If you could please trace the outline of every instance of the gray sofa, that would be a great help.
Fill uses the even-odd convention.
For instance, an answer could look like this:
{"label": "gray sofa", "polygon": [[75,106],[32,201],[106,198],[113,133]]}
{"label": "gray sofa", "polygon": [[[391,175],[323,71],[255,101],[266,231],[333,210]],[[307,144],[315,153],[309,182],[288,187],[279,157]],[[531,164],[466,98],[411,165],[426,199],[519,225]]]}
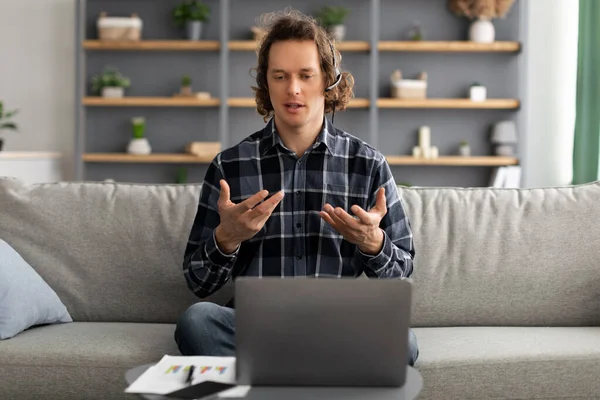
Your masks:
{"label": "gray sofa", "polygon": [[[563,188],[515,189],[400,188],[415,233],[416,259],[413,322],[421,350],[417,367],[425,378],[421,399],[503,399],[600,398],[600,183]],[[101,183],[64,183],[25,185],[14,179],[1,179],[0,184],[0,237],[13,246],[57,293],[76,322],[32,328],[0,343],[0,399],[108,399],[135,398],[124,394],[124,372],[135,365],[157,361],[163,354],[179,354],[172,337],[177,316],[197,299],[188,291],[181,270],[182,254],[195,213],[199,185],[153,185]],[[208,300],[223,304],[230,298],[230,285]]]}

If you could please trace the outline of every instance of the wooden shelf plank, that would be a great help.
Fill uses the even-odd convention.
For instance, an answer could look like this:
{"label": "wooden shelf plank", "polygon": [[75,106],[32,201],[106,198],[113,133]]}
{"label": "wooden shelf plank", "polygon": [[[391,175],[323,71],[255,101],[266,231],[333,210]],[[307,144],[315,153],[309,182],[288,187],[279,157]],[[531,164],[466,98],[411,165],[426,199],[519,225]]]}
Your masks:
{"label": "wooden shelf plank", "polygon": [[[444,108],[467,109],[517,109],[520,105],[519,101],[515,99],[490,99],[480,102],[474,102],[468,99],[406,99],[380,98],[377,102],[378,108]],[[89,106],[136,106],[211,107],[218,106],[221,101],[217,98],[205,99],[174,97],[141,97],[105,98],[92,96],[83,98],[83,104]],[[247,97],[249,98],[228,98],[228,105],[231,107],[255,107],[255,98]],[[364,98],[354,98],[349,103],[348,108],[365,108],[369,107],[369,100]]]}
{"label": "wooden shelf plank", "polygon": [[129,50],[152,51],[214,51],[219,50],[220,46],[219,41],[199,41],[177,40],[153,40],[131,41],[112,41],[86,40],[83,43],[83,48],[89,50]]}
{"label": "wooden shelf plank", "polygon": [[[498,41],[490,44],[465,41],[380,41],[378,45],[378,51],[442,52],[518,52],[521,48],[521,43],[510,41]],[[190,41],[186,40],[152,40],[130,41],[114,41],[86,40],[81,43],[85,50],[106,50],[173,51],[216,51],[220,49],[220,42],[215,40]],[[343,41],[336,44],[339,51],[370,51],[370,45],[369,41]],[[229,41],[228,46],[229,50],[240,51],[255,51],[258,43],[252,40]]]}
{"label": "wooden shelf plank", "polygon": [[442,99],[438,98],[420,99],[407,99],[385,98],[380,98],[377,102],[378,108],[440,108],[463,109],[516,109],[521,105],[518,99],[489,99],[479,102],[472,101],[469,99]]}
{"label": "wooden shelf plank", "polygon": [[83,161],[92,162],[121,163],[210,163],[215,156],[206,156],[200,157],[184,153],[155,153],[147,155],[137,155],[125,153],[85,153],[82,157]]}
{"label": "wooden shelf plank", "polygon": [[[443,156],[433,159],[422,159],[409,156],[385,156],[390,165],[411,165],[416,166],[420,165],[459,166],[495,166],[518,165],[518,159],[513,157],[489,156]],[[210,163],[216,155],[200,157],[184,153],[155,153],[148,155],[136,155],[125,153],[85,153],[82,157],[83,161],[92,162],[121,163]]]}
{"label": "wooden shelf plank", "polygon": [[[228,98],[228,105],[231,107],[255,107],[256,103],[254,98],[248,97],[250,98]],[[349,102],[348,108],[368,108],[370,103],[368,99],[362,98],[354,98]]]}
{"label": "wooden shelf plank", "polygon": [[210,107],[217,106],[221,103],[218,98],[205,99],[178,97],[132,97],[114,98],[90,97],[86,97],[82,100],[84,105],[93,106],[154,106],[177,107]]}
{"label": "wooden shelf plank", "polygon": [[[365,41],[343,41],[336,44],[337,49],[340,51],[370,51],[370,46],[369,42]],[[241,41],[229,41],[228,46],[229,50],[236,51],[255,51],[257,48],[257,42],[253,40],[243,40]]]}
{"label": "wooden shelf plank", "polygon": [[336,48],[340,51],[354,51],[359,52],[366,51],[370,51],[370,43],[367,41],[341,41],[336,44]]}
{"label": "wooden shelf plank", "polygon": [[499,41],[487,44],[468,41],[380,41],[378,44],[378,51],[398,51],[421,52],[518,52],[521,48],[520,42],[503,41]]}
{"label": "wooden shelf plank", "polygon": [[519,163],[518,159],[514,157],[492,156],[442,156],[432,159],[427,159],[417,158],[410,156],[386,156],[389,165],[422,165],[457,166],[497,166],[516,165]]}

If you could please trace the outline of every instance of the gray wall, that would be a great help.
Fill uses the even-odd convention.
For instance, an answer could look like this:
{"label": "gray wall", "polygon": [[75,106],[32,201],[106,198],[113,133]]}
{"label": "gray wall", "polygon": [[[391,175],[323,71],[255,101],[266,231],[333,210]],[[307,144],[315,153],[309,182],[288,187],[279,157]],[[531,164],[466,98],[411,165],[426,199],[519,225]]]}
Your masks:
{"label": "gray wall", "polygon": [[[428,97],[466,97],[468,85],[475,80],[486,84],[489,98],[521,98],[523,61],[528,45],[524,43],[524,51],[519,54],[507,53],[436,53],[382,52],[377,55],[379,61],[377,71],[370,70],[372,53],[343,53],[342,67],[354,74],[356,81],[355,97],[370,98],[370,74],[376,74],[378,85],[378,97],[389,97],[389,73],[399,67],[408,78],[423,70],[429,74]],[[221,73],[230,78],[228,95],[232,97],[252,97],[250,69],[255,65],[255,54],[249,51],[229,53],[229,65],[221,65],[220,52],[161,52],[85,51],[85,76],[87,82],[106,65],[116,66],[134,82],[126,94],[132,96],[169,96],[178,90],[180,77],[186,73],[193,77],[195,90],[208,90],[216,97],[227,98],[227,93],[220,93]],[[469,140],[474,155],[490,155],[489,126],[499,119],[515,119],[523,136],[522,111],[478,110],[379,109],[374,115],[378,118],[378,132],[370,132],[370,119],[372,115],[368,109],[350,109],[335,116],[336,125],[377,146],[385,154],[409,154],[416,143],[419,125],[431,126],[433,144],[439,147],[441,155],[455,154],[460,140]],[[88,107],[81,109],[84,114],[85,139],[84,152],[124,151],[130,136],[129,119],[134,116],[146,116],[148,123],[147,134],[155,152],[179,152],[192,140],[218,140],[224,129],[220,124],[220,108]],[[346,0],[338,3],[352,8],[347,23],[347,40],[371,40],[371,28],[375,28],[381,40],[404,40],[404,34],[415,20],[421,23],[427,40],[465,40],[469,21],[453,16],[446,8],[446,0],[381,0],[380,5],[380,23],[375,27],[370,26],[372,2],[368,0]],[[171,22],[170,11],[178,0],[88,0],[86,4],[86,38],[96,39],[95,21],[99,13],[106,10],[110,15],[126,15],[135,12],[144,20],[144,39],[174,39],[183,37]],[[491,168],[479,167],[393,166],[392,170],[398,181],[430,186],[482,186],[488,184]],[[309,14],[316,11],[322,3],[316,1],[230,0],[229,35],[231,40],[250,39],[250,28],[261,13],[283,9],[287,4]],[[85,163],[84,179],[97,180],[108,178],[124,181],[153,182],[173,182],[180,165],[150,164],[107,164]],[[231,108],[227,111],[228,145],[234,144],[263,126],[263,121],[253,108]],[[516,40],[524,42],[522,6],[518,0],[505,20],[494,20],[497,40]],[[213,11],[211,22],[205,26],[204,39],[219,40],[221,27],[219,1],[207,1]],[[201,181],[205,170],[205,165],[189,165],[190,181]]]}

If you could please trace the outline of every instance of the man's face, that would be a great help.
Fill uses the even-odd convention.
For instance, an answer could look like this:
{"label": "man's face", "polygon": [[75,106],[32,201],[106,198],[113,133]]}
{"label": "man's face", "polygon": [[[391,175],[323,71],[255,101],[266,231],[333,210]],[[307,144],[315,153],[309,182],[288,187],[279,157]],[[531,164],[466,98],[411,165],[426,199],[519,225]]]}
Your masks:
{"label": "man's face", "polygon": [[275,120],[279,127],[283,125],[293,129],[299,129],[305,126],[320,126],[323,118],[324,108],[324,75],[320,67],[320,59],[315,41],[297,41],[287,40],[273,43],[270,49],[267,76],[267,81],[270,99],[275,112]]}

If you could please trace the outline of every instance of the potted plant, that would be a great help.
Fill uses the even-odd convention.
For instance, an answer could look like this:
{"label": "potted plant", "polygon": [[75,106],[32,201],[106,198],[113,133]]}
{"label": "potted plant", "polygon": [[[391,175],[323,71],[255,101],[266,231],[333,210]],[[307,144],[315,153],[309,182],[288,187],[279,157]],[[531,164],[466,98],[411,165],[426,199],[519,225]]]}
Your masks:
{"label": "potted plant", "polygon": [[145,135],[146,122],[144,117],[135,117],[131,119],[133,132],[133,136],[129,143],[127,148],[127,152],[131,154],[146,155],[151,153],[151,147]]}
{"label": "potted plant", "polygon": [[469,156],[471,155],[471,151],[469,143],[465,140],[461,140],[460,142],[459,149],[459,154],[462,156]]}
{"label": "potted plant", "polygon": [[122,98],[124,95],[124,89],[130,86],[131,82],[130,79],[122,75],[117,69],[106,67],[101,75],[95,75],[92,79],[92,91],[96,94],[101,94],[102,97],[109,98]]}
{"label": "potted plant", "polygon": [[515,0],[448,0],[448,7],[452,13],[459,16],[463,16],[473,21],[469,29],[469,40],[481,43],[491,43],[495,41],[495,29],[491,20],[497,18],[504,18],[511,8]]}
{"label": "potted plant", "polygon": [[185,27],[188,40],[201,40],[202,32],[203,23],[209,22],[210,16],[210,9],[207,5],[200,1],[194,0],[187,0],[174,7],[173,13],[172,13],[175,25],[179,27]]}
{"label": "potted plant", "polygon": [[413,41],[419,41],[423,40],[424,34],[423,36],[423,31],[420,23],[418,22],[414,22],[412,28],[409,30],[408,34],[408,38]]}
{"label": "potted plant", "polygon": [[177,176],[175,182],[177,184],[186,184],[188,180],[188,169],[185,167],[180,167],[179,169],[178,167]]}
{"label": "potted plant", "polygon": [[186,75],[182,78],[181,83],[180,94],[184,96],[192,96],[192,89],[191,87],[192,83],[192,79],[187,75]]}
{"label": "potted plant", "polygon": [[348,9],[341,6],[323,6],[318,13],[317,18],[320,23],[329,31],[336,40],[340,41],[344,40],[346,32],[344,22],[349,13]]}
{"label": "potted plant", "polygon": [[[19,110],[14,110],[10,111],[4,110],[3,102],[0,100],[0,132],[4,130],[13,130],[17,132],[18,128],[15,122],[11,121],[11,118],[17,114]],[[0,138],[0,151],[2,151],[3,145],[3,140],[4,139]]]}
{"label": "potted plant", "polygon": [[470,87],[470,100],[473,101],[485,101],[487,97],[487,91],[486,87],[481,84],[477,82],[474,82]]}

